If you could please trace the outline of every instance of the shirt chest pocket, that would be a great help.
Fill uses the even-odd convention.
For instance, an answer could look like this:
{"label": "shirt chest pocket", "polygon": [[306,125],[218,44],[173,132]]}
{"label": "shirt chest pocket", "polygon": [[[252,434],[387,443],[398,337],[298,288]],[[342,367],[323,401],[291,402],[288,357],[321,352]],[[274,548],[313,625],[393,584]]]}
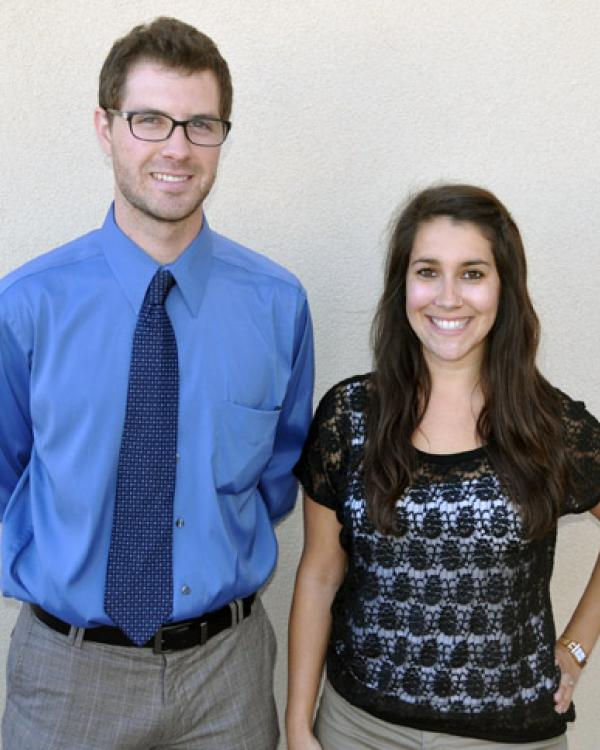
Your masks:
{"label": "shirt chest pocket", "polygon": [[212,464],[217,491],[226,494],[237,494],[255,486],[271,457],[280,410],[261,410],[239,405],[231,402],[223,402],[217,412],[217,423],[215,427],[215,443]]}

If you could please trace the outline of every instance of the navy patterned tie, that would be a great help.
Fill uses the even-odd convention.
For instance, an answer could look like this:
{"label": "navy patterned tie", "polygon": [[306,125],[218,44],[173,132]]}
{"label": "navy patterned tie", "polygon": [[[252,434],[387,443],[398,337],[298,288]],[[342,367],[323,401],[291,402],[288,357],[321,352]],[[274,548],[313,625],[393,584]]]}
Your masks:
{"label": "navy patterned tie", "polygon": [[170,271],[158,270],[148,287],[135,329],[130,367],[126,412],[119,457],[116,497],[108,562],[104,602],[106,612],[134,643],[142,646],[171,615],[173,593],[172,570],[172,523],[177,454],[178,396],[178,359],[175,335],[165,308],[165,300],[175,281]]}

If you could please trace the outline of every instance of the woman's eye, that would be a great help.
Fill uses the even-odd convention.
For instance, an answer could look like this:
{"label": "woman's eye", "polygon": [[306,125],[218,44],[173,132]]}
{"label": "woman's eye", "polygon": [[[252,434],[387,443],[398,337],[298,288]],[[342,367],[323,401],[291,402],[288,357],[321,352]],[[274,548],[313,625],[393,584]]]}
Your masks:
{"label": "woman's eye", "polygon": [[464,272],[464,278],[471,280],[479,280],[483,278],[484,274],[480,270],[474,269],[470,269]]}
{"label": "woman's eye", "polygon": [[422,278],[434,278],[436,277],[436,273],[434,269],[428,268],[422,268],[417,270],[417,275]]}

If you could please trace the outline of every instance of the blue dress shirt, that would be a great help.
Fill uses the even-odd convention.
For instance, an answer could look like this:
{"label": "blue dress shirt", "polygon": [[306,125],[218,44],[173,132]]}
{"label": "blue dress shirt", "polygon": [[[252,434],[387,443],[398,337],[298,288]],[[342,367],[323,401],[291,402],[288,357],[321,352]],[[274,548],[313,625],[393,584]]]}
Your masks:
{"label": "blue dress shirt", "polygon": [[[81,627],[111,623],[102,606],[115,493],[118,455],[124,419],[132,338],[145,290],[159,265],[118,229],[111,209],[102,227],[19,268],[0,281],[0,511],[2,515],[2,585],[5,595],[36,603],[62,619]],[[271,261],[213,232],[205,221],[199,235],[169,268],[177,281],[166,305],[177,338],[180,374],[178,459],[173,521],[173,621],[197,616],[257,590],[271,574],[278,556],[273,524],[293,507],[297,486],[291,472],[301,450],[310,422],[313,379],[312,329],[305,292],[295,277]]]}

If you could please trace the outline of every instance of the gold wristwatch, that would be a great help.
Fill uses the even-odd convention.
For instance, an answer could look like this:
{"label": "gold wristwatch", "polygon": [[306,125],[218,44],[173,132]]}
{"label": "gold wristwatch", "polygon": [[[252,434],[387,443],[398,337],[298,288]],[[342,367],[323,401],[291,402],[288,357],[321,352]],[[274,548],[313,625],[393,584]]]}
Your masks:
{"label": "gold wristwatch", "polygon": [[557,641],[567,648],[573,658],[582,669],[587,664],[587,655],[580,643],[563,635]]}

